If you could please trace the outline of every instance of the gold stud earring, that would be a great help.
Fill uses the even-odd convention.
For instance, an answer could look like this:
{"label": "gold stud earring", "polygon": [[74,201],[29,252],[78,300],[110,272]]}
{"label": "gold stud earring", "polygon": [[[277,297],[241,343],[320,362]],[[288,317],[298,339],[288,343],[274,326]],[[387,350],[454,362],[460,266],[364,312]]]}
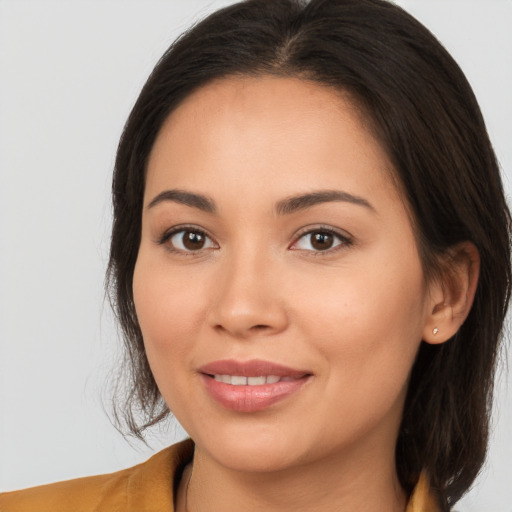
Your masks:
{"label": "gold stud earring", "polygon": [[439,329],[436,327],[435,327],[432,332],[434,336],[439,332]]}

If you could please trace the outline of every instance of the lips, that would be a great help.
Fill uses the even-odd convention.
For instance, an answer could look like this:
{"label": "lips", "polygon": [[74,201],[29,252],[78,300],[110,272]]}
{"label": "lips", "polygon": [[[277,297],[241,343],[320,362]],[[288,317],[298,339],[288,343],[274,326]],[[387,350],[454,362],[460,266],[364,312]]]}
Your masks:
{"label": "lips", "polygon": [[218,403],[228,409],[240,412],[254,412],[263,410],[297,393],[312,376],[310,372],[295,369],[263,360],[254,360],[243,362],[232,360],[214,361],[199,368],[200,375],[202,382],[210,396]]}

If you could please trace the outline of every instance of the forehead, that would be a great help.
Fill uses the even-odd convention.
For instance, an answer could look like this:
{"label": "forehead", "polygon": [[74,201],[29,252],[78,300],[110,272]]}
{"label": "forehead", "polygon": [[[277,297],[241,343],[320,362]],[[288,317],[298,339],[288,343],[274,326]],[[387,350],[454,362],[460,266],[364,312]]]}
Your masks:
{"label": "forehead", "polygon": [[386,153],[371,133],[360,110],[349,94],[315,82],[292,78],[262,76],[258,77],[228,77],[213,82],[197,90],[183,101],[164,123],[153,147],[148,164],[147,194],[154,194],[172,183],[173,187],[196,187],[201,179],[201,186],[213,190],[249,186],[254,193],[254,177],[266,195],[295,193],[297,188],[358,188],[360,192],[372,193],[372,188],[395,188],[390,176],[392,167]]}

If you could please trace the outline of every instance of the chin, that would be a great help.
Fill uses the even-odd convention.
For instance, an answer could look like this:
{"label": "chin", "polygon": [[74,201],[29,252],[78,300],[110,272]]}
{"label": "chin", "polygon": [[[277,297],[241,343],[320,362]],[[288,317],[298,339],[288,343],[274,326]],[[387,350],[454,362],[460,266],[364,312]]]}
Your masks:
{"label": "chin", "polygon": [[219,446],[214,448],[215,452],[210,454],[219,464],[233,471],[244,473],[269,473],[282,471],[294,466],[294,458],[290,457],[290,453],[284,453],[280,450],[274,450],[275,446],[268,446],[264,450],[259,443],[255,443],[253,447],[242,447],[234,446],[226,447],[222,451]]}
{"label": "chin", "polygon": [[225,428],[220,431],[216,430],[207,436],[191,436],[198,448],[203,450],[219,464],[234,471],[259,473],[281,471],[299,463],[305,454],[303,450],[304,445],[302,441],[289,433],[285,435],[280,429],[273,431],[263,428],[253,428],[249,429],[239,428]]}

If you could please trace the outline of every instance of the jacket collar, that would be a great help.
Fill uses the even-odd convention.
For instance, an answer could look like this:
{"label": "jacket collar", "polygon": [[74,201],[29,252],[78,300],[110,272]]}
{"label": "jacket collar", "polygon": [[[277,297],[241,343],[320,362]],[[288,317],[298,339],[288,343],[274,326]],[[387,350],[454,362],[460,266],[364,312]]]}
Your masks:
{"label": "jacket collar", "polygon": [[425,472],[422,472],[410,498],[406,512],[441,512],[437,501],[434,494],[431,489],[428,478]]}

